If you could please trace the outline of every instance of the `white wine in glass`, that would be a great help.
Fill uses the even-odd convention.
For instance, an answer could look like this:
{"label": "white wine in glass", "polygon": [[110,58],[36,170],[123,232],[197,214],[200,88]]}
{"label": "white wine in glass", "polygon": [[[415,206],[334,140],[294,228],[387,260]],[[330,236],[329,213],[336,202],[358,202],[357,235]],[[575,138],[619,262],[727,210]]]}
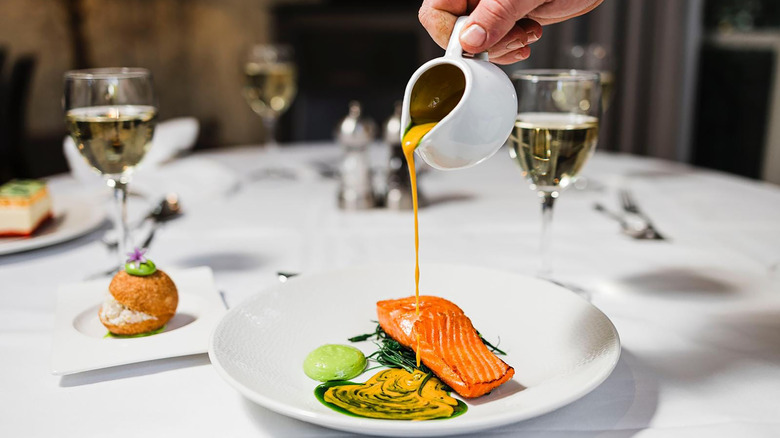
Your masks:
{"label": "white wine in glass", "polygon": [[100,173],[106,175],[120,175],[129,173],[142,159],[150,146],[154,131],[157,111],[154,107],[142,105],[122,105],[118,106],[101,106],[71,109],[66,114],[66,121],[68,129],[81,153],[90,165]]}
{"label": "white wine in glass", "polygon": [[157,107],[150,71],[140,68],[104,68],[65,72],[63,104],[65,112],[66,126],[78,149],[89,165],[104,177],[107,185],[113,189],[115,203],[114,222],[118,237],[119,263],[123,264],[133,244],[127,228],[126,198],[128,185],[135,167],[143,158],[150,146],[157,118]]}
{"label": "white wine in glass", "polygon": [[254,45],[250,51],[244,66],[244,83],[242,94],[252,110],[262,118],[266,131],[266,145],[275,145],[276,124],[279,117],[289,108],[297,93],[297,70],[292,58],[293,53],[291,47],[280,45]]}
{"label": "white wine in glass", "polygon": [[567,113],[541,113],[530,112],[518,114],[512,138],[517,141],[511,141],[510,155],[515,159],[523,170],[523,174],[533,185],[532,189],[544,192],[555,192],[567,187],[573,181],[595,149],[598,138],[599,123],[598,118],[586,115]]}
{"label": "white wine in glass", "polygon": [[613,72],[609,71],[600,71],[600,80],[602,91],[602,111],[606,112],[610,105],[615,88],[615,76]]}
{"label": "white wine in glass", "polygon": [[296,72],[293,64],[267,65],[248,63],[245,68],[245,75],[244,96],[253,111],[262,117],[277,117],[286,111],[292,103],[296,93]]}
{"label": "white wine in glass", "polygon": [[594,151],[598,141],[599,119],[601,112],[601,79],[598,72],[567,70],[527,70],[516,72],[512,77],[518,95],[518,114],[513,133],[510,137],[510,155],[519,165],[532,190],[536,191],[542,203],[542,230],[540,240],[541,266],[539,272],[539,277],[551,279],[552,267],[550,257],[550,232],[554,202],[562,191],[572,183]]}

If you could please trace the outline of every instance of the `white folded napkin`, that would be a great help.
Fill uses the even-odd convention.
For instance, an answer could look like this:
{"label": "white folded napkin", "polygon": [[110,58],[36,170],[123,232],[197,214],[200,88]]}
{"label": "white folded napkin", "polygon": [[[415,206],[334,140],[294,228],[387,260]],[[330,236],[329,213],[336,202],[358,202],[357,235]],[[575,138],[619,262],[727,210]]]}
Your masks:
{"label": "white folded napkin", "polygon": [[[135,170],[135,175],[141,174],[150,169],[155,168],[169,161],[179,154],[192,148],[195,144],[199,130],[199,124],[196,118],[176,118],[159,123],[156,127],[151,147],[142,161]],[[66,136],[63,142],[64,153],[72,174],[78,180],[92,185],[101,178],[89,165],[80,154],[75,144],[70,136]]]}
{"label": "white folded napkin", "polygon": [[156,128],[151,147],[138,168],[143,169],[147,166],[157,166],[171,160],[177,155],[193,148],[197,139],[199,131],[199,121],[195,118],[190,117],[170,119],[158,124]]}
{"label": "white folded napkin", "polygon": [[[155,200],[173,192],[177,193],[184,203],[190,205],[224,195],[235,189],[240,182],[238,176],[226,166],[206,158],[192,156],[174,159],[194,146],[199,130],[199,124],[196,118],[178,118],[162,122],[157,125],[150,149],[134,171],[131,184],[131,191],[143,195],[149,199]],[[89,166],[79,152],[71,137],[66,137],[63,143],[64,152],[73,176],[82,183],[91,187],[105,186],[101,176]]]}
{"label": "white folded napkin", "polygon": [[240,182],[239,176],[230,168],[207,157],[195,156],[188,156],[153,169],[144,169],[134,176],[131,185],[131,190],[136,193],[140,193],[149,199],[158,200],[170,193],[176,193],[182,203],[186,207],[223,197],[236,189]]}

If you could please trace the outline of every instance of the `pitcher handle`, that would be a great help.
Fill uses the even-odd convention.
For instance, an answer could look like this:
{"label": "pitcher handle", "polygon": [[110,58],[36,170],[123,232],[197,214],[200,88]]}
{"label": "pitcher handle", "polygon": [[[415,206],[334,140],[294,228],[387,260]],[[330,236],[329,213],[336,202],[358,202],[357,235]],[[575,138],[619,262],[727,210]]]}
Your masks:
{"label": "pitcher handle", "polygon": [[[463,53],[463,49],[460,43],[459,37],[462,30],[468,19],[468,16],[461,16],[456,21],[445,52],[445,57],[454,58],[461,58]],[[476,58],[488,61],[488,52],[482,52],[474,55],[474,58]]]}

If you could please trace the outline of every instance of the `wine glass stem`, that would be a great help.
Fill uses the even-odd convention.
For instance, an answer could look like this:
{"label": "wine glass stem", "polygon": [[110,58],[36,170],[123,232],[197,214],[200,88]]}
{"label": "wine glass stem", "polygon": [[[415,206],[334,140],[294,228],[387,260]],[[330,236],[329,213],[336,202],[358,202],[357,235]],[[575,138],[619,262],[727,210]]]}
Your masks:
{"label": "wine glass stem", "polygon": [[552,266],[550,246],[551,244],[551,232],[554,202],[556,198],[551,192],[540,192],[539,195],[541,199],[542,211],[542,225],[540,237],[540,255],[541,263],[538,276],[542,278],[549,279],[552,275]]}
{"label": "wine glass stem", "polygon": [[112,178],[106,181],[113,190],[114,206],[113,220],[117,236],[117,247],[120,266],[124,264],[127,257],[127,253],[131,251],[132,241],[127,225],[127,182],[119,178]]}
{"label": "wine glass stem", "polygon": [[262,118],[265,130],[265,148],[268,150],[274,150],[278,149],[278,144],[276,141],[276,134],[277,116],[264,116]]}

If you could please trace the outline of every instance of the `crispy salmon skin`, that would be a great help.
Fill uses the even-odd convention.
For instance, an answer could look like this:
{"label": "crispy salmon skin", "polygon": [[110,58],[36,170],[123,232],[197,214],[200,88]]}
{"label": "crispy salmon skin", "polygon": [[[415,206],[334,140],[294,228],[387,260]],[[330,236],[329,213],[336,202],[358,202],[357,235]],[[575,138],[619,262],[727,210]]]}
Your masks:
{"label": "crispy salmon skin", "polygon": [[470,320],[458,306],[443,298],[432,296],[419,296],[420,315],[416,315],[415,296],[404,298],[377,302],[378,321],[383,330],[394,339],[403,345],[417,351],[417,338],[419,334],[419,353],[421,361],[458,394],[467,398],[480,397],[512,378],[515,370],[499,358],[485,346]]}

